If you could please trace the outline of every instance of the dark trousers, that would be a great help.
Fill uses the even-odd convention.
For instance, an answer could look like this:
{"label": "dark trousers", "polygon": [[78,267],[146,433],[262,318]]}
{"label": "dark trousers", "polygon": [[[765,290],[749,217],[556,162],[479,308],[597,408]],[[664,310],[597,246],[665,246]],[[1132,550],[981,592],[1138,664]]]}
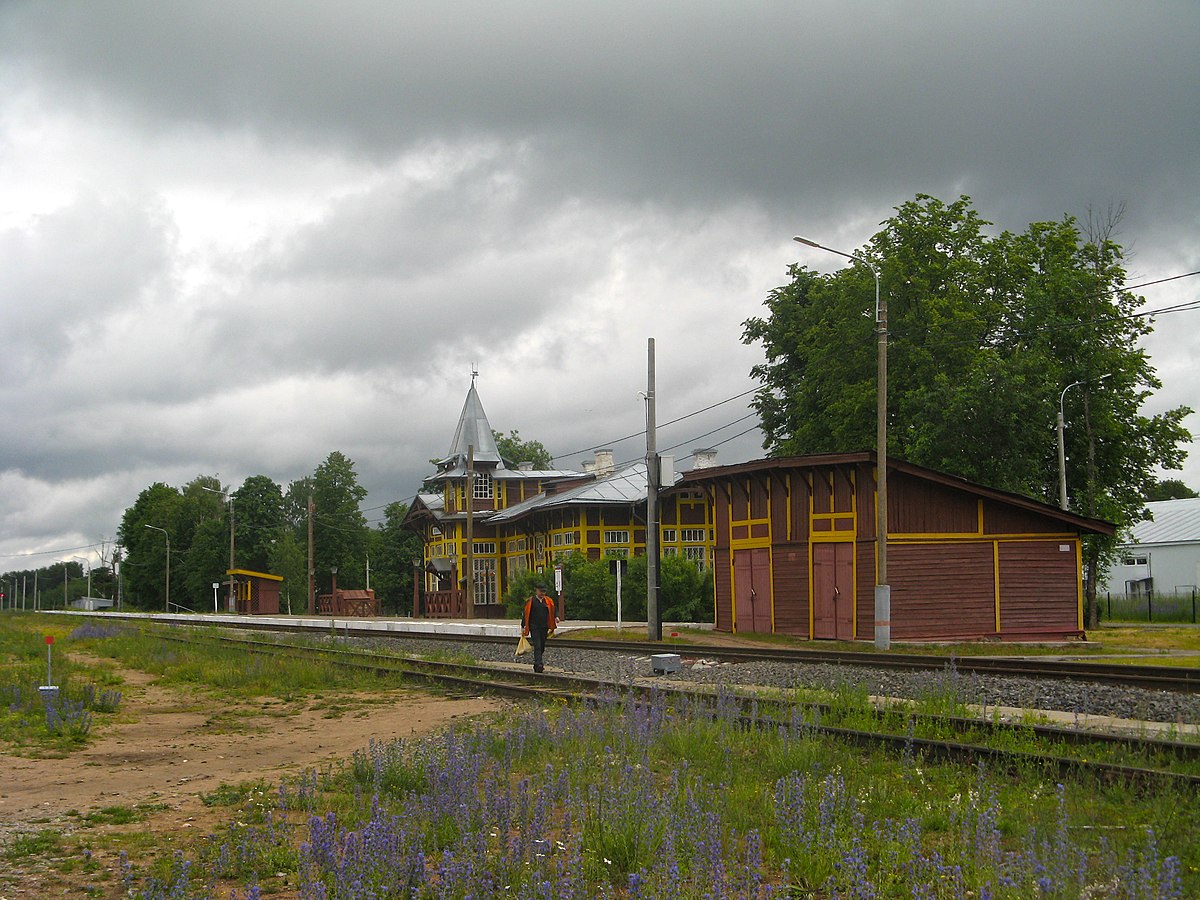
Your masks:
{"label": "dark trousers", "polygon": [[539,629],[532,627],[530,629],[529,640],[533,648],[533,662],[534,670],[539,672],[544,669],[543,658],[547,637],[547,629]]}

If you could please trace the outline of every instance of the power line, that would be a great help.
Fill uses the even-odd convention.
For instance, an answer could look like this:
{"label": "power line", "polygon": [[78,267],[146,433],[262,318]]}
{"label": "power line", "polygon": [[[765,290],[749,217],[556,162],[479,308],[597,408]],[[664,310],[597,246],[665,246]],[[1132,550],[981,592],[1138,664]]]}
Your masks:
{"label": "power line", "polygon": [[[751,394],[759,389],[756,387],[676,418],[662,423],[658,427],[663,428],[685,420]],[[552,455],[551,459],[559,459],[584,453],[596,447],[601,447],[615,444],[644,435],[646,431],[640,430],[614,440],[602,441],[591,444],[586,447],[566,453]]]}
{"label": "power line", "polygon": [[60,554],[93,549],[102,547],[109,542],[99,541],[88,545],[51,550],[39,551],[28,551],[10,554],[0,554],[0,559],[10,559],[29,558],[39,556]]}

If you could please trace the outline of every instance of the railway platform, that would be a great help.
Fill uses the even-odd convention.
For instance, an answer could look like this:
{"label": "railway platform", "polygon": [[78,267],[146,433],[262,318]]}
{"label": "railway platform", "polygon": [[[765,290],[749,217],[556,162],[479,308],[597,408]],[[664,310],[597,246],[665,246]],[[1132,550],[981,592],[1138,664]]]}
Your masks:
{"label": "railway platform", "polygon": [[[274,625],[322,630],[337,630],[340,626],[366,631],[377,631],[381,634],[403,634],[408,633],[450,635],[511,637],[515,640],[522,630],[518,619],[481,619],[459,620],[400,617],[366,617],[261,615],[249,616],[226,613],[200,613],[176,614],[112,611],[105,611],[104,619],[123,618],[174,623],[245,626],[249,620],[256,628],[269,629]],[[646,622],[623,622],[620,630],[613,621],[564,620],[559,622],[556,632],[560,636],[579,631],[598,629],[645,633]],[[712,629],[712,624],[689,624],[687,628]],[[678,626],[664,625],[664,630]]]}

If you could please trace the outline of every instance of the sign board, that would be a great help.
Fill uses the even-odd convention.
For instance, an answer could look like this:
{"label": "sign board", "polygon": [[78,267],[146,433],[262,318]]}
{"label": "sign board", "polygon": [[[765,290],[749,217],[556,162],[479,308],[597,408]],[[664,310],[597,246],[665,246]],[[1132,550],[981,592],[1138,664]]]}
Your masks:
{"label": "sign board", "polygon": [[561,564],[556,564],[554,571],[554,585],[556,594],[561,594],[563,587],[563,569]]}

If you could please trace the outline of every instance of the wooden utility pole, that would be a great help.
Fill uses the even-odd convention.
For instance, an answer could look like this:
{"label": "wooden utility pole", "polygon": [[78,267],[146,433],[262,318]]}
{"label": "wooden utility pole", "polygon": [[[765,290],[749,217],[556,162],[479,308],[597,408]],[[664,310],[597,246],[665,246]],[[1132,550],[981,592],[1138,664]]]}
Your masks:
{"label": "wooden utility pole", "polygon": [[310,616],[315,615],[315,574],[314,551],[314,516],[315,508],[313,496],[310,492],[308,499],[307,508],[307,527],[308,549],[307,561],[308,565],[308,581],[307,588],[308,596],[307,609]]}
{"label": "wooden utility pole", "polygon": [[474,446],[470,443],[468,450],[466,472],[465,502],[466,510],[466,525],[463,560],[464,576],[464,595],[466,608],[463,614],[468,618],[472,618],[474,614],[473,587],[474,576],[473,531],[474,524],[473,511],[473,499],[475,474],[474,467]]}
{"label": "wooden utility pole", "polygon": [[235,592],[235,577],[233,572],[236,568],[235,553],[235,512],[234,501],[231,491],[228,496],[228,510],[230,523],[229,546],[229,584],[228,613],[237,611]]}

